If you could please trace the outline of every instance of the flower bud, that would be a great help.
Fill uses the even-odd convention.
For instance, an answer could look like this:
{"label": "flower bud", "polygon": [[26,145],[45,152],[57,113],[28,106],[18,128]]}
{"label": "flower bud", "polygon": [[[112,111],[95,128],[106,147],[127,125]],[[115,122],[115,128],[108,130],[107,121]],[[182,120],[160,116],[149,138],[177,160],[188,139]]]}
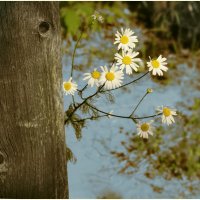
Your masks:
{"label": "flower bud", "polygon": [[153,89],[152,88],[148,88],[147,91],[147,93],[152,93],[153,91]]}

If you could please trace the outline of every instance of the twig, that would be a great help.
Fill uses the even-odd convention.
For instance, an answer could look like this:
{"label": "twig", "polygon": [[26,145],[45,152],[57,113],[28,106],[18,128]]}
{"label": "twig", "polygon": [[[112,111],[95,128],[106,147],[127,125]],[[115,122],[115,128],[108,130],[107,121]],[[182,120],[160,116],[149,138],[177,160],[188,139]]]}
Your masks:
{"label": "twig", "polygon": [[87,88],[88,84],[87,84],[80,90],[77,91],[82,92]]}
{"label": "twig", "polygon": [[73,95],[72,94],[72,100],[74,106],[75,104],[75,100]]}
{"label": "twig", "polygon": [[131,119],[144,119],[151,118],[162,115],[162,113],[157,113],[159,114],[152,115],[141,117],[135,117]]}
{"label": "twig", "polygon": [[84,30],[83,28],[81,31],[81,33],[78,39],[74,48],[73,54],[72,57],[71,71],[70,75],[71,73],[71,77],[73,77],[73,72],[74,66],[75,56],[78,45],[82,37]]}
{"label": "twig", "polygon": [[106,113],[105,115],[95,116],[93,116],[85,118],[75,121],[72,122],[79,122],[87,120],[92,120],[104,117],[108,117],[108,116]]}
{"label": "twig", "polygon": [[130,116],[114,115],[116,114],[114,114],[108,113],[104,111],[100,110],[97,108],[86,102],[87,105],[97,111],[101,113],[109,115],[114,117],[123,118],[130,119]]}
{"label": "twig", "polygon": [[130,82],[120,86],[121,87],[119,87],[112,89],[101,91],[103,92],[115,90],[126,86],[131,84],[139,80],[144,77],[148,74],[149,74],[149,71],[147,72],[141,76],[136,79],[135,78],[132,82],[131,80]]}
{"label": "twig", "polygon": [[145,94],[138,103],[133,111],[130,115],[131,117],[133,115],[143,100],[147,95],[148,94],[150,93],[146,92]]}
{"label": "twig", "polygon": [[68,120],[69,119],[70,119],[72,115],[76,112],[77,109],[81,107],[84,103],[87,103],[87,100],[91,99],[93,97],[103,88],[104,84],[100,87],[99,87],[97,91],[93,94],[89,96],[82,101],[82,103],[80,103],[77,107],[76,105],[73,111],[72,111],[68,117],[69,118],[65,121],[65,125],[66,123]]}
{"label": "twig", "polygon": [[[141,79],[147,75],[148,73],[149,75],[149,71],[147,72],[141,76],[136,79],[134,79],[134,80],[119,87],[112,89],[104,90],[100,92],[103,93],[109,91],[115,90],[126,86],[135,82]],[[86,89],[84,88],[88,85],[84,86],[85,87],[81,90],[77,90],[80,92],[84,89]],[[81,96],[81,97],[83,100],[88,99],[83,97],[82,98],[82,93]],[[99,93],[97,92],[95,95],[96,95]],[[105,86],[105,83],[104,84]]]}
{"label": "twig", "polygon": [[137,117],[127,116],[117,115],[109,113],[108,113],[97,108],[86,102],[87,105],[97,111],[104,114],[108,114],[107,115],[119,118],[131,119],[132,120],[142,119],[151,118],[161,115],[163,113],[159,113],[154,115],[145,116],[141,117]]}

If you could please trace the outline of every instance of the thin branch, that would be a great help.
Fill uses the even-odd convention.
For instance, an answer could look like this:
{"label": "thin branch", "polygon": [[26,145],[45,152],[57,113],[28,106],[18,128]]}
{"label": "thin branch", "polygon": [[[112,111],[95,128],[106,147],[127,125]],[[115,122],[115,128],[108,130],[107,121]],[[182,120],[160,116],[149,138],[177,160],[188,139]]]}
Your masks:
{"label": "thin branch", "polygon": [[130,82],[120,86],[121,87],[119,87],[112,89],[101,91],[103,92],[115,90],[126,86],[131,84],[141,79],[147,75],[148,73],[149,75],[149,71],[147,72],[141,76],[136,79],[135,78],[132,82],[131,80]]}
{"label": "thin branch", "polygon": [[75,99],[73,95],[72,94],[72,100],[74,106],[75,104]]}
{"label": "thin branch", "polygon": [[99,87],[97,91],[93,94],[89,96],[82,101],[82,103],[81,103],[74,108],[73,112],[71,112],[69,116],[68,117],[68,118],[65,122],[66,125],[67,120],[71,118],[71,116],[75,113],[77,109],[81,107],[83,104],[87,103],[87,100],[91,99],[93,97],[103,88],[104,84],[100,87]]}
{"label": "thin branch", "polygon": [[75,121],[72,122],[79,122],[87,120],[92,120],[104,117],[108,117],[108,116],[106,113],[105,115],[95,116],[93,116],[85,118]]}
{"label": "thin branch", "polygon": [[[134,80],[119,87],[114,89],[107,90],[101,91],[101,90],[105,84],[105,83],[100,87],[98,88],[101,88],[97,90],[97,92],[92,95],[92,98],[93,97],[99,93],[100,92],[104,93],[102,92],[104,92],[113,90],[118,89],[122,87],[126,86],[135,82],[146,76],[148,73],[149,75],[149,71],[147,72],[141,76],[136,79],[134,79]],[[82,95],[82,93],[81,93],[81,97],[84,101],[82,102],[84,103],[89,99],[87,98],[91,98],[91,96],[86,97],[85,99]],[[78,91],[80,92],[87,87],[87,85],[81,90]],[[115,117],[117,117],[116,115]],[[123,116],[122,118],[124,118]]]}
{"label": "thin branch", "polygon": [[162,113],[158,113],[158,114],[146,116],[140,117],[135,117],[131,119],[144,119],[156,117],[162,115]]}
{"label": "thin branch", "polygon": [[[114,58],[111,64],[111,68],[115,63],[116,61],[115,56],[114,54]],[[121,51],[119,50],[116,52],[119,53]]]}
{"label": "thin branch", "polygon": [[[141,79],[147,75],[148,73],[149,75],[149,71],[147,72],[141,76],[136,79],[135,79],[132,81],[121,86],[117,88],[106,90],[101,91],[99,90],[94,96],[98,94],[99,92],[103,93],[109,91],[115,90],[126,86],[135,82]],[[84,87],[82,90],[77,90],[80,92],[87,87],[87,85],[85,86]],[[82,94],[81,92],[81,98],[84,100],[88,98],[84,98],[82,95]],[[104,84],[105,86],[105,83]]]}
{"label": "thin branch", "polygon": [[114,115],[116,114],[114,114],[108,113],[104,111],[100,110],[97,108],[86,102],[87,105],[97,111],[101,113],[106,114],[110,116],[121,118],[131,119],[130,118],[130,116]]}
{"label": "thin branch", "polygon": [[145,116],[141,117],[137,117],[127,116],[117,115],[109,113],[108,113],[97,108],[86,102],[87,105],[97,111],[104,114],[108,114],[107,115],[119,118],[131,119],[134,120],[141,119],[152,118],[160,115],[163,113],[159,113],[154,115]]}
{"label": "thin branch", "polygon": [[88,84],[87,84],[81,89],[76,91],[80,92],[79,93],[79,95],[83,100],[87,99],[82,96],[84,90],[87,88]]}
{"label": "thin branch", "polygon": [[130,115],[131,117],[133,115],[143,100],[147,95],[148,94],[149,94],[147,91],[138,103],[133,111]]}
{"label": "thin branch", "polygon": [[88,84],[87,84],[80,90],[77,91],[82,92],[87,88]]}
{"label": "thin branch", "polygon": [[81,33],[78,39],[74,48],[73,54],[72,57],[71,71],[71,77],[73,77],[73,75],[74,63],[75,59],[76,51],[79,43],[82,37],[84,29],[83,30],[82,28]]}

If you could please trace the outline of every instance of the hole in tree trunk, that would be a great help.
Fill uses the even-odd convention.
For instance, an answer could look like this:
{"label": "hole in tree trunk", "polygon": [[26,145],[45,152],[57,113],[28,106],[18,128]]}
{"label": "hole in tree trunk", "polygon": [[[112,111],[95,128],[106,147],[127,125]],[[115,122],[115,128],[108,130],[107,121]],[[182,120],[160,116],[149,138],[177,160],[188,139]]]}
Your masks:
{"label": "hole in tree trunk", "polygon": [[46,34],[50,29],[50,25],[51,27],[50,23],[46,22],[47,21],[42,21],[41,23],[40,21],[39,28],[39,33],[42,34]]}

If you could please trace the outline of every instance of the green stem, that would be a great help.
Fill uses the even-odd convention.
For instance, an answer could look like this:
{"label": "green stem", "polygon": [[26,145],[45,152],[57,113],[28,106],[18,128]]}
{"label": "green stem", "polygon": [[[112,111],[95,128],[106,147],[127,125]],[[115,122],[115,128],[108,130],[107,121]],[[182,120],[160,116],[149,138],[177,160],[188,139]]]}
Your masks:
{"label": "green stem", "polygon": [[148,94],[150,93],[146,92],[145,94],[138,103],[133,111],[130,115],[131,117],[133,115],[143,100],[147,95]]}
{"label": "green stem", "polygon": [[127,116],[117,115],[109,113],[108,113],[97,108],[86,102],[87,105],[97,111],[104,114],[108,114],[107,115],[119,118],[122,118],[134,120],[134,121],[138,119],[142,119],[151,118],[161,115],[163,113],[157,113],[159,114],[152,115],[141,117],[137,117]]}
{"label": "green stem", "polygon": [[76,91],[80,92],[79,93],[79,96],[84,100],[85,99],[82,95],[84,90],[87,88],[88,84],[87,84],[81,89]]}
{"label": "green stem", "polygon": [[131,119],[137,119],[135,120],[140,119],[144,119],[156,117],[162,115],[162,113],[157,113],[159,114],[152,115],[141,117],[135,117]]}
{"label": "green stem", "polygon": [[75,104],[75,100],[73,95],[72,94],[72,100],[74,106]]}
{"label": "green stem", "polygon": [[79,43],[82,38],[83,32],[83,28],[81,32],[81,33],[78,39],[74,48],[73,54],[72,57],[71,72],[71,77],[73,77],[74,64],[76,52],[77,48]]}
{"label": "green stem", "polygon": [[88,84],[87,84],[79,91],[82,92],[87,88]]}

